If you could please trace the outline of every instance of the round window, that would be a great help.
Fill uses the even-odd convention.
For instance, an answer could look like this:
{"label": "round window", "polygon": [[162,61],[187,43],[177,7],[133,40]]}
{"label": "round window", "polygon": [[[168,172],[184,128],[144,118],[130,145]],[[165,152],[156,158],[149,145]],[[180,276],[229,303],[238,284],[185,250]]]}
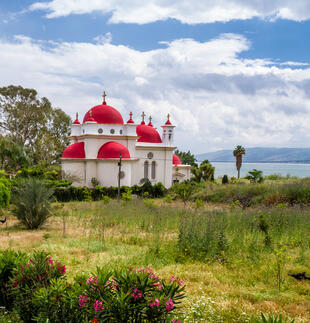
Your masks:
{"label": "round window", "polygon": [[98,131],[99,134],[102,134],[103,133],[103,129],[101,128],[99,128]]}
{"label": "round window", "polygon": [[125,172],[123,171],[120,172],[120,177],[121,179],[125,177]]}
{"label": "round window", "polygon": [[150,151],[147,155],[148,160],[149,159],[152,159],[153,157],[153,153],[151,152]]}
{"label": "round window", "polygon": [[110,129],[110,133],[113,134],[115,133],[115,130],[114,129]]}

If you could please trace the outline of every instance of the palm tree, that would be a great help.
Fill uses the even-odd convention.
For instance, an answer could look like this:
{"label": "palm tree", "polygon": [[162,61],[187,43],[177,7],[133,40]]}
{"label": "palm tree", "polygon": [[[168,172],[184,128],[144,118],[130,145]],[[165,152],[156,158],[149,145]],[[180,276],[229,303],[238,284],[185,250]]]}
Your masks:
{"label": "palm tree", "polygon": [[245,148],[240,145],[239,145],[234,149],[233,154],[235,156],[236,160],[236,166],[238,173],[238,178],[240,178],[240,171],[242,164],[242,155],[244,155],[246,153]]}

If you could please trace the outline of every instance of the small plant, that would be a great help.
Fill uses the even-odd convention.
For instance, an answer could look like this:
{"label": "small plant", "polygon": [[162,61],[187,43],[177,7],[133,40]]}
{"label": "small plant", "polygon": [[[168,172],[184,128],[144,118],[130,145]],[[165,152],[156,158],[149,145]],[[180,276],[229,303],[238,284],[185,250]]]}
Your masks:
{"label": "small plant", "polygon": [[261,318],[256,320],[256,323],[294,323],[294,320],[289,320],[283,319],[281,313],[279,316],[277,315],[274,316],[272,315],[267,318],[265,316],[262,312],[261,314]]}
{"label": "small plant", "polygon": [[262,183],[264,179],[263,174],[263,172],[259,170],[256,169],[252,169],[254,170],[248,172],[247,176],[245,178],[249,180],[250,180],[251,183]]}
{"label": "small plant", "polygon": [[183,201],[185,207],[186,205],[186,203],[191,199],[196,187],[194,183],[187,181],[183,181],[185,182],[174,184],[171,189],[173,193],[175,193],[177,197]]}
{"label": "small plant", "polygon": [[123,193],[122,194],[121,199],[126,202],[133,200],[132,193],[133,192],[129,189],[127,189],[127,191]]}
{"label": "small plant", "polygon": [[93,187],[94,188],[95,188],[100,185],[100,182],[97,178],[93,177],[91,179],[91,183]]}
{"label": "small plant", "polygon": [[265,246],[266,247],[270,247],[271,245],[271,239],[269,233],[269,225],[266,218],[264,214],[260,211],[259,213],[258,222],[258,226],[261,232],[263,232],[265,236],[264,240]]}
{"label": "small plant", "polygon": [[223,175],[222,180],[222,184],[228,184],[229,182],[228,177],[225,173],[225,175]]}
{"label": "small plant", "polygon": [[173,200],[171,195],[169,194],[164,198],[164,202],[167,203],[172,203]]}
{"label": "small plant", "polygon": [[37,229],[44,225],[48,219],[52,214],[52,208],[51,203],[52,201],[53,189],[47,187],[43,181],[35,178],[27,178],[21,183],[16,192],[12,200],[13,207],[13,213],[21,223],[29,229]]}
{"label": "small plant", "polygon": [[102,198],[102,200],[104,204],[108,204],[111,200],[111,198],[105,195],[103,195]]}

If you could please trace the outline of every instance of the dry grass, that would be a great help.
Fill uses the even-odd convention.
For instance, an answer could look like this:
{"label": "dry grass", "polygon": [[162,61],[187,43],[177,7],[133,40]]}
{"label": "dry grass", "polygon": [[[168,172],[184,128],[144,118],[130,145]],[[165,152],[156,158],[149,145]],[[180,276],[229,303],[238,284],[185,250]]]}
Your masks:
{"label": "dry grass", "polygon": [[[287,317],[295,318],[295,322],[310,322],[310,281],[299,282],[286,276],[288,269],[305,269],[305,265],[298,267],[294,261],[289,262],[285,268],[285,275],[282,290],[278,291],[271,267],[272,259],[271,255],[266,254],[266,258],[253,263],[246,263],[240,260],[224,264],[217,262],[206,263],[190,261],[177,263],[177,257],[170,248],[172,242],[177,240],[178,234],[178,216],[183,213],[182,204],[177,203],[167,204],[159,200],[157,210],[148,210],[156,214],[149,218],[145,215],[148,209],[140,200],[117,206],[115,201],[105,206],[102,202],[84,202],[66,203],[64,207],[65,213],[66,228],[65,237],[63,237],[63,219],[61,215],[53,216],[47,225],[40,230],[28,231],[19,226],[15,218],[8,214],[7,225],[0,225],[0,243],[1,249],[11,248],[30,252],[36,249],[43,249],[66,264],[69,278],[73,278],[77,274],[83,272],[89,273],[95,270],[96,266],[117,267],[141,266],[150,265],[164,278],[168,278],[173,275],[182,279],[186,286],[187,298],[184,302],[187,312],[192,315],[194,305],[204,313],[204,319],[218,315],[223,322],[246,322],[253,316],[258,316],[261,312],[268,313],[281,313]],[[152,249],[158,243],[162,244],[159,255]],[[209,307],[198,302],[205,296]],[[310,256],[307,252],[305,256],[309,264]],[[223,207],[212,205],[213,209]]]}

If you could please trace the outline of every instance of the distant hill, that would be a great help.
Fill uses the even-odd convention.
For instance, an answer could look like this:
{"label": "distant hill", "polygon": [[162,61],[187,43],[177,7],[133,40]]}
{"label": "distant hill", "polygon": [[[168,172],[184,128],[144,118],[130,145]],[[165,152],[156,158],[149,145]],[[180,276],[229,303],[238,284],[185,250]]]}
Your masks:
{"label": "distant hill", "polygon": [[[246,155],[244,155],[243,160],[245,162],[283,162],[310,163],[310,148],[268,148],[259,147],[255,148],[246,148]],[[210,161],[226,162],[230,162],[235,161],[233,154],[233,150],[219,150],[219,151],[200,154],[196,155],[197,160],[200,161],[207,159]]]}

